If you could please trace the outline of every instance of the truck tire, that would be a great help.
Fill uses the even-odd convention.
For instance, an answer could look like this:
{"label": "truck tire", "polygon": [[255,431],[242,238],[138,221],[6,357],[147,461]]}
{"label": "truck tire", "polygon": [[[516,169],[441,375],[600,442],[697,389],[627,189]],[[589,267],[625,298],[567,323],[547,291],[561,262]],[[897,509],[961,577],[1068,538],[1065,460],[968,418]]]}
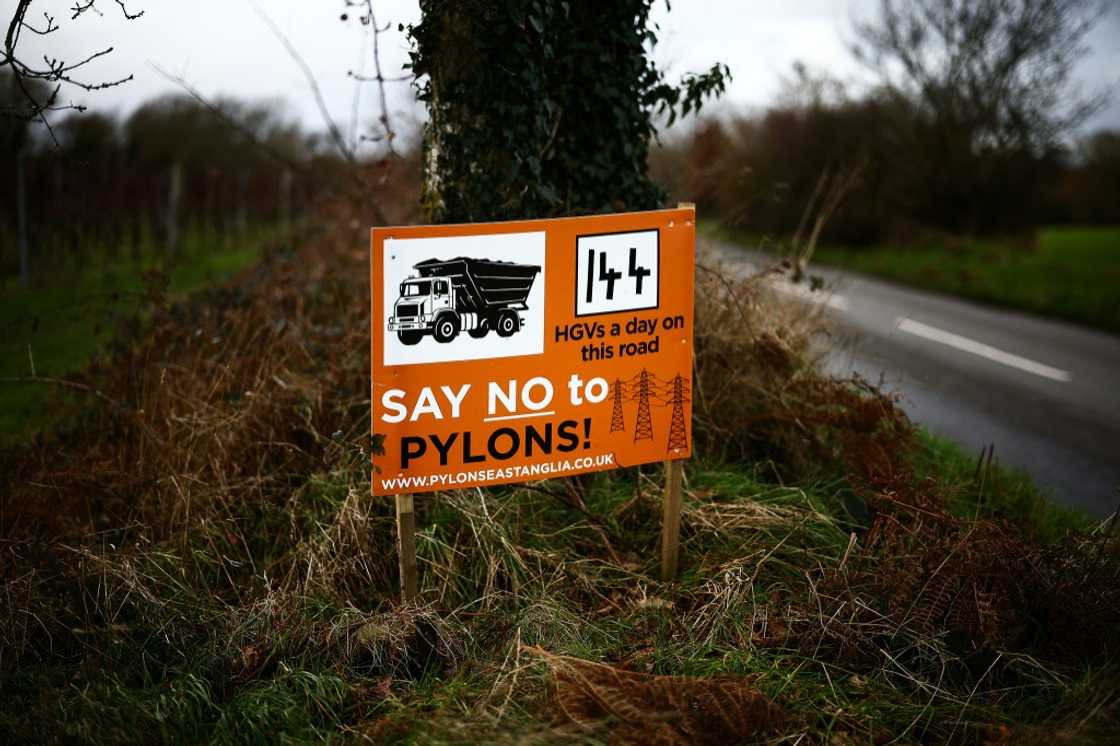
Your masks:
{"label": "truck tire", "polygon": [[403,330],[397,332],[398,339],[402,344],[410,346],[418,344],[422,340],[423,334],[421,331],[411,330]]}
{"label": "truck tire", "polygon": [[490,325],[488,320],[484,320],[480,325],[468,331],[468,334],[475,339],[481,339],[485,337],[490,330]]}
{"label": "truck tire", "polygon": [[510,310],[504,310],[499,314],[497,322],[497,331],[500,337],[509,337],[519,330],[520,324],[520,320],[517,314]]}
{"label": "truck tire", "polygon": [[446,343],[450,342],[456,338],[460,330],[460,322],[457,315],[446,313],[436,318],[433,331],[433,335],[436,341],[440,343]]}

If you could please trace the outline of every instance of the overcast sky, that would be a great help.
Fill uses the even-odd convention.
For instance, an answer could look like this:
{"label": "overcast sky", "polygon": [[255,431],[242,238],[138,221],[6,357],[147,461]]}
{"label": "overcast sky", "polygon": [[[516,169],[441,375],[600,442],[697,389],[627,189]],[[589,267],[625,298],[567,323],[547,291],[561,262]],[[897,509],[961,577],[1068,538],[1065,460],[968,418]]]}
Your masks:
{"label": "overcast sky", "polygon": [[[140,19],[125,22],[115,1],[97,0],[98,15],[88,13],[76,21],[69,20],[73,0],[35,0],[27,20],[39,21],[44,10],[54,15],[62,30],[43,39],[24,33],[26,49],[73,62],[110,44],[115,51],[81,71],[85,81],[96,82],[135,74],[135,79],[124,86],[92,94],[70,91],[73,101],[89,104],[92,109],[126,113],[146,99],[175,87],[156,70],[157,66],[184,78],[207,96],[228,95],[249,99],[275,99],[285,102],[288,112],[311,128],[322,129],[322,121],[303,74],[255,11],[252,0],[126,0],[130,12],[145,11]],[[878,4],[877,0],[676,0],[668,13],[663,2],[656,3],[654,18],[662,30],[655,57],[674,79],[684,72],[705,70],[715,61],[728,63],[734,77],[724,105],[743,109],[770,103],[795,60],[858,84],[868,78],[848,52],[853,18],[868,16]],[[344,130],[349,127],[356,88],[346,71],[369,71],[370,43],[353,10],[349,22],[341,22],[344,0],[257,0],[260,8],[283,30],[314,71],[332,115]],[[1089,127],[1120,127],[1120,2],[1115,4],[1090,37],[1091,53],[1077,71],[1077,80],[1087,91],[1113,89],[1113,102],[1089,123]],[[407,60],[407,41],[396,25],[420,20],[417,0],[375,0],[379,23],[392,23],[392,30],[381,36],[381,59],[385,75],[396,74]],[[414,122],[423,116],[406,83],[391,86],[391,111]],[[372,87],[366,86],[359,104],[361,121],[373,120],[377,109]],[[10,8],[15,0],[1,0],[0,5]]]}

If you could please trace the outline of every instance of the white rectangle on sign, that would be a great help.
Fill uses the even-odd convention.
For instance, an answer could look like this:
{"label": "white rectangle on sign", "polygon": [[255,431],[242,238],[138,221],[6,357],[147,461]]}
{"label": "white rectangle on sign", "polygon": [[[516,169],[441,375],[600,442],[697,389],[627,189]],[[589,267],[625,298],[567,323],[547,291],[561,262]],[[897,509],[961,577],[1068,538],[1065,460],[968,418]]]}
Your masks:
{"label": "white rectangle on sign", "polygon": [[578,236],[577,243],[576,316],[582,316],[657,308],[659,304],[659,230]]}
{"label": "white rectangle on sign", "polygon": [[383,358],[384,366],[439,363],[542,354],[544,346],[545,271],[545,231],[534,232],[384,240],[382,323],[385,327]]}

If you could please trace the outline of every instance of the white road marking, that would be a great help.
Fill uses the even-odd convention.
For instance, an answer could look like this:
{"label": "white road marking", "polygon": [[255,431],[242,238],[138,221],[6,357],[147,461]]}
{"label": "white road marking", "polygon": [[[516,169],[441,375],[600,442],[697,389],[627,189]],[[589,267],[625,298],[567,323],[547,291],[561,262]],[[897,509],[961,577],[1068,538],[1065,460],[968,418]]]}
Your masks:
{"label": "white road marking", "polygon": [[780,292],[814,304],[822,304],[839,311],[846,311],[848,307],[848,301],[844,296],[820,290],[815,291],[803,285],[793,283],[783,278],[775,278],[770,281],[771,287]]}
{"label": "white road marking", "polygon": [[1068,382],[1072,380],[1071,374],[1067,371],[1059,369],[1012,354],[986,344],[906,318],[901,317],[896,319],[896,326],[899,330],[998,362],[1042,377],[1061,382]]}
{"label": "white road marking", "polygon": [[556,411],[544,411],[540,412],[502,416],[496,416],[488,417],[483,419],[484,422],[501,421],[521,419],[539,417],[543,416],[554,415]]}

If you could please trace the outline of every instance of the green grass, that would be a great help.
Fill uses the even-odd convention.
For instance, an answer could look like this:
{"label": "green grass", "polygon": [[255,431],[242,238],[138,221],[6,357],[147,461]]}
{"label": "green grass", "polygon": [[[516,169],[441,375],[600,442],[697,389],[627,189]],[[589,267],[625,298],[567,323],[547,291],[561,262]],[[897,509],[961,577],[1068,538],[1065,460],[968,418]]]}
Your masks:
{"label": "green grass", "polygon": [[991,242],[962,242],[954,246],[938,245],[855,249],[820,245],[814,256],[814,261],[876,275],[910,285],[1080,323],[1120,333],[1120,228],[1078,227],[1047,227],[1038,230],[1036,247]]}
{"label": "green grass", "polygon": [[[166,273],[169,297],[176,300],[198,289],[220,284],[260,259],[262,247],[274,231],[262,229],[254,231],[235,247],[224,248],[216,237],[202,230],[191,230],[185,237],[182,255],[170,266],[159,252],[150,246],[141,253],[139,263],[130,257],[88,257],[88,269],[55,271],[48,286],[22,289],[13,278],[6,281],[0,299],[0,378],[61,377],[85,370],[110,341],[121,322],[135,315],[142,307],[148,284],[143,275],[153,270]],[[70,390],[49,384],[0,382],[0,444],[20,441],[38,429],[58,422],[47,410],[52,399],[71,396]]]}
{"label": "green grass", "polygon": [[1090,529],[1092,522],[1080,512],[1055,502],[1052,496],[1040,489],[1025,471],[1000,465],[997,452],[990,468],[979,468],[980,454],[970,453],[953,441],[921,430],[918,437],[919,459],[917,472],[923,476],[935,477],[946,493],[950,507],[955,514],[968,518],[985,517],[1006,520],[1032,539],[1045,543],[1056,541],[1070,531]]}
{"label": "green grass", "polygon": [[[83,645],[70,651],[60,640],[50,662],[25,664],[0,674],[0,731],[48,741],[260,743],[363,739],[400,744],[543,743],[602,743],[605,731],[559,733],[554,728],[548,671],[526,646],[656,674],[750,676],[756,688],[785,707],[792,737],[805,731],[821,742],[878,743],[888,736],[939,742],[958,719],[961,742],[980,742],[990,725],[1013,722],[1017,733],[1046,734],[1071,722],[1095,722],[1100,703],[1116,695],[1117,668],[1106,660],[1088,669],[1053,670],[1026,656],[1010,656],[999,673],[1006,687],[976,695],[968,670],[937,638],[912,638],[903,630],[891,649],[895,666],[850,666],[840,659],[790,644],[761,643],[762,625],[812,594],[806,579],[838,564],[848,543],[847,486],[842,480],[793,487],[769,483],[755,467],[691,463],[683,527],[683,572],[677,586],[657,583],[658,493],[634,471],[594,476],[586,495],[586,510],[601,519],[598,529],[563,500],[520,487],[427,496],[421,506],[418,547],[424,592],[454,643],[454,655],[416,660],[417,668],[391,653],[384,635],[406,623],[386,597],[392,587],[370,587],[350,605],[309,575],[301,593],[277,597],[267,576],[250,574],[221,528],[213,536],[106,554],[104,568],[129,567],[127,578],[88,567],[92,586],[115,612],[115,624],[82,631]],[[305,559],[322,573],[333,552],[332,527],[356,520],[347,505],[356,474],[338,471],[313,478],[281,509],[245,514],[238,526],[248,534],[293,532],[304,536]],[[247,610],[228,607],[217,595],[222,573],[214,569],[205,584],[191,578],[191,557],[217,538],[241,598],[260,599]],[[971,457],[940,440],[925,437],[924,467],[950,485],[969,482]],[[1022,508],[1030,502],[993,489],[982,510],[1040,530],[1058,528],[1053,515]],[[372,517],[362,568],[392,564],[392,514],[383,500]],[[246,675],[248,650],[259,650],[265,662]],[[607,541],[630,567],[617,566],[608,556]],[[930,678],[929,656],[941,666],[943,678]],[[197,586],[198,595],[181,596],[186,583]],[[1013,482],[1022,493],[1037,496],[1027,483]],[[1108,743],[1105,726],[1094,742]],[[562,496],[558,483],[541,486]]]}

